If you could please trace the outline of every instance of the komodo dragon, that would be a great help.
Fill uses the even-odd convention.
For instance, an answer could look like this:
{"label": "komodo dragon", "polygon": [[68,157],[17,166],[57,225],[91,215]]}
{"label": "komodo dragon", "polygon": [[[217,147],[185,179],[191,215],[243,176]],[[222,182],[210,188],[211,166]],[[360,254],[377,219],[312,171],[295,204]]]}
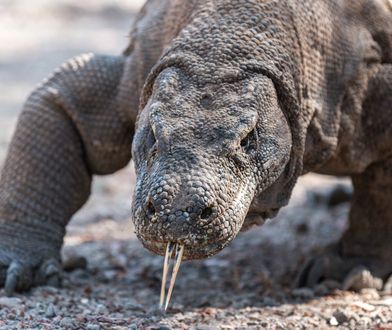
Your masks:
{"label": "komodo dragon", "polygon": [[312,285],[326,278],[343,280],[351,270],[361,265],[377,276],[386,278],[392,271],[392,3],[385,0],[149,0],[139,13],[132,29],[130,44],[121,56],[81,55],[65,63],[37,88],[28,99],[20,116],[1,175],[0,192],[0,286],[4,286],[7,294],[44,283],[57,284],[61,275],[60,254],[66,223],[89,197],[92,175],[113,173],[134,159],[137,176],[132,212],[136,234],[147,249],[164,255],[166,243],[171,242],[185,246],[184,259],[206,258],[223,249],[240,231],[274,216],[289,200],[291,192],[299,176],[310,171],[329,174],[351,176],[354,188],[349,227],[337,245],[328,249],[308,265],[301,277],[302,285]]}

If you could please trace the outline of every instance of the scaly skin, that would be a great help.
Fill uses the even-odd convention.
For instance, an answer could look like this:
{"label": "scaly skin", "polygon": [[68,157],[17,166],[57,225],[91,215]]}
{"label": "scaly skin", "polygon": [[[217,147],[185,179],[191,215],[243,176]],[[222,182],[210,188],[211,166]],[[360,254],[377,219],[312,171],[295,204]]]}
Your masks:
{"label": "scaly skin", "polygon": [[[162,1],[151,0],[142,8],[131,34],[131,43],[121,57],[85,56],[70,61],[33,93],[24,107],[2,174],[0,184],[0,285],[5,285],[7,294],[41,283],[55,283],[60,273],[59,254],[66,224],[71,216],[87,199],[92,175],[111,173],[125,165],[131,157],[131,146],[137,174],[137,182],[133,204],[133,218],[138,237],[148,249],[162,255],[167,241],[185,244],[185,259],[203,258],[215,254],[227,245],[239,232],[272,217],[287,203],[298,176],[309,171],[352,176],[355,190],[349,229],[335,249],[309,264],[301,277],[302,284],[313,284],[326,277],[342,280],[353,267],[365,266],[377,275],[385,276],[392,271],[388,237],[392,234],[391,181],[392,138],[391,134],[392,56],[392,7],[387,0],[338,1],[334,0],[277,1],[269,0]],[[342,270],[335,265],[351,265]]]}

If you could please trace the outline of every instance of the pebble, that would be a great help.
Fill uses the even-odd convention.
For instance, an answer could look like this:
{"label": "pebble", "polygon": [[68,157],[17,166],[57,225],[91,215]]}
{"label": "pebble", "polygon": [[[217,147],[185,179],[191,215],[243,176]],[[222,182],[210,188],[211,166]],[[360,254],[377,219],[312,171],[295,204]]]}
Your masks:
{"label": "pebble", "polygon": [[75,327],[75,323],[73,321],[70,317],[64,317],[60,322],[60,326],[64,327],[66,329],[73,329]]}
{"label": "pebble", "polygon": [[337,310],[333,315],[333,316],[337,321],[340,324],[344,323],[349,321],[349,318],[344,311],[340,310]]}
{"label": "pebble", "polygon": [[86,298],[83,298],[79,301],[83,304],[88,304],[89,302],[90,301]]}
{"label": "pebble", "polygon": [[380,296],[377,290],[372,288],[365,288],[360,290],[361,295],[363,295],[364,299],[369,300],[379,300],[380,298]]}
{"label": "pebble", "polygon": [[329,324],[332,326],[338,326],[339,324],[339,323],[335,317],[334,316],[329,320]]}
{"label": "pebble", "polygon": [[367,312],[371,312],[375,310],[376,308],[376,307],[370,304],[363,302],[357,301],[359,302],[353,302],[352,306],[356,306],[362,309]]}
{"label": "pebble", "polygon": [[7,307],[12,308],[10,307],[15,307],[21,304],[21,299],[13,297],[0,297],[0,307]]}
{"label": "pebble", "polygon": [[105,305],[101,304],[97,304],[96,306],[96,310],[98,314],[103,314],[107,313],[107,309]]}
{"label": "pebble", "polygon": [[86,327],[87,330],[99,330],[101,329],[100,325],[96,324],[88,324]]}
{"label": "pebble", "polygon": [[49,304],[49,305],[46,310],[45,313],[45,317],[50,318],[52,318],[56,316],[55,308],[54,308],[53,304]]}

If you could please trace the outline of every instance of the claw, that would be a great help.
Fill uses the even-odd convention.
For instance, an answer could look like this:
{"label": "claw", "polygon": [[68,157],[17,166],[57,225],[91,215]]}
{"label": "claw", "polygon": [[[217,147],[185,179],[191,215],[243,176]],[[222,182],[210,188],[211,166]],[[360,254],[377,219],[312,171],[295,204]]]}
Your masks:
{"label": "claw", "polygon": [[313,287],[318,284],[320,280],[323,276],[324,272],[327,267],[328,260],[324,258],[322,258],[314,261],[309,270],[307,277],[306,285],[310,287]]}
{"label": "claw", "polygon": [[45,264],[43,266],[45,275],[47,276],[45,277],[49,277],[53,275],[57,275],[58,274],[60,270],[60,266],[58,262],[54,260],[50,260]]}
{"label": "claw", "polygon": [[6,296],[12,296],[16,289],[18,282],[18,281],[22,274],[23,270],[22,266],[20,263],[16,262],[12,262],[7,271],[5,283],[4,287]]}
{"label": "claw", "polygon": [[[176,278],[181,262],[184,250],[184,246],[170,242],[169,242],[166,250],[163,269],[162,285],[161,288],[160,302],[159,306],[166,311],[170,301]],[[173,269],[172,276],[170,280],[170,283],[167,295],[165,301],[165,292],[167,279],[167,275],[169,268],[170,260],[174,250],[175,251],[174,255],[175,263]]]}

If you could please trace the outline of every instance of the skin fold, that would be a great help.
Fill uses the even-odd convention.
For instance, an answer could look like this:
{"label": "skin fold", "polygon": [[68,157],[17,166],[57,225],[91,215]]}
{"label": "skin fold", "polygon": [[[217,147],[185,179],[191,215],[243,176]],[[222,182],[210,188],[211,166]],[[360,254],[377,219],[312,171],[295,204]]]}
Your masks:
{"label": "skin fold", "polygon": [[306,0],[302,1],[244,0],[188,0],[149,0],[139,13],[131,33],[130,43],[121,56],[84,54],[65,63],[37,88],[27,100],[17,126],[0,178],[0,284],[9,293],[43,283],[58,284],[61,272],[60,254],[66,223],[87,199],[93,174],[111,174],[134,159],[137,178],[132,213],[136,234],[145,247],[158,254],[163,254],[168,241],[184,245],[184,259],[192,259],[210,257],[223,249],[239,232],[276,215],[280,208],[288,203],[293,188],[299,176],[310,171],[352,177],[354,189],[349,228],[338,244],[310,262],[300,276],[300,285],[313,285],[326,278],[343,281],[351,270],[360,266],[385,279],[392,271],[390,240],[392,217],[391,199],[392,194],[392,7],[388,0]]}

